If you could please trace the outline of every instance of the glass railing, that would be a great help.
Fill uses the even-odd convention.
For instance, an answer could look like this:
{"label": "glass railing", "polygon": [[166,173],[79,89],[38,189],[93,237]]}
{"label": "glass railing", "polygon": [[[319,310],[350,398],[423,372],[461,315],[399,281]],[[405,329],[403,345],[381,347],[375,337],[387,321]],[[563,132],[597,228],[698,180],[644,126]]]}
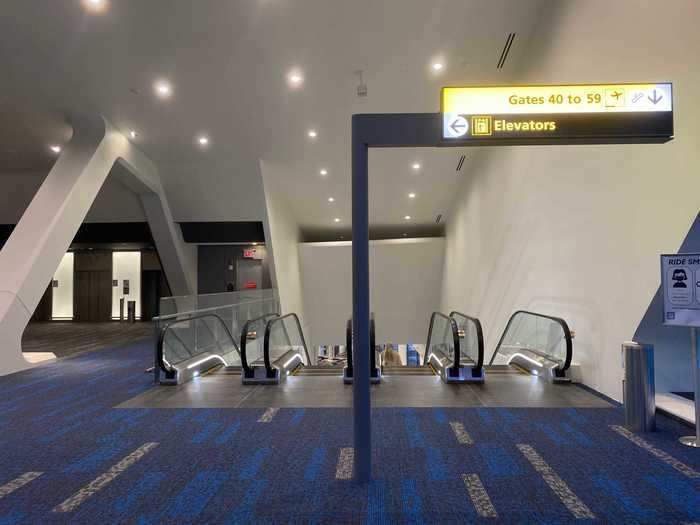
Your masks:
{"label": "glass railing", "polygon": [[484,359],[484,342],[482,326],[480,320],[476,318],[468,316],[459,312],[454,311],[448,316],[456,321],[459,339],[459,360],[461,365],[472,365],[474,371],[477,372],[482,368]]}
{"label": "glass railing", "polygon": [[452,368],[458,371],[460,364],[460,345],[458,328],[456,319],[438,312],[434,312],[431,316],[428,335],[428,339],[426,345],[423,365],[432,364],[440,369]]}
{"label": "glass railing", "polygon": [[[346,322],[346,365],[345,378],[353,378],[353,344],[352,317]],[[370,349],[373,349],[370,353],[370,369],[371,377],[378,377],[377,358],[377,352],[375,322],[375,317],[374,313],[370,313]]]}
{"label": "glass railing", "polygon": [[241,358],[244,377],[253,378],[255,366],[263,366],[265,361],[264,356],[264,340],[268,321],[278,317],[278,313],[267,313],[258,317],[249,320],[245,323],[240,336],[240,342]]}
{"label": "glass railing", "polygon": [[[279,301],[277,289],[260,289],[258,290],[248,290],[211,294],[164,297],[160,299],[160,316],[180,315],[197,311],[222,308],[234,305],[238,306],[237,310],[239,326],[246,321],[264,314],[279,311]],[[224,314],[223,319],[227,319]]]}
{"label": "glass railing", "polygon": [[182,382],[205,370],[220,364],[227,366],[241,366],[241,356],[238,346],[226,322],[214,313],[200,313],[159,322],[158,327],[159,334],[156,351],[155,373],[157,382],[161,382],[160,373],[164,373],[165,377],[163,382]]}
{"label": "glass railing", "polygon": [[298,316],[294,313],[268,320],[264,337],[264,363],[268,377],[274,377],[276,369],[291,370],[300,364],[308,366],[312,364],[300,322]]}
{"label": "glass railing", "polygon": [[564,319],[526,311],[517,311],[511,317],[490,360],[490,364],[509,364],[514,361],[533,366],[535,371],[539,368],[553,370],[557,376],[562,376],[570,366],[572,357],[572,339],[570,330]]}

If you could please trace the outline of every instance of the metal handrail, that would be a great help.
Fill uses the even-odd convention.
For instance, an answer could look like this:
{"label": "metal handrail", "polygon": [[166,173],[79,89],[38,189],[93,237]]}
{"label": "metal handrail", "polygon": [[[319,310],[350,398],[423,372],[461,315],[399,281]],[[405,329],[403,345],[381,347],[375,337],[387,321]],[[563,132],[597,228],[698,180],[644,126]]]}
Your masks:
{"label": "metal handrail", "polygon": [[287,318],[293,318],[296,322],[299,332],[306,357],[306,363],[310,365],[311,362],[303,332],[297,313],[291,313],[283,316],[277,317],[268,321],[266,325],[264,339],[264,361],[266,370],[268,377],[272,377],[274,375],[274,371],[270,361],[269,348],[270,337],[272,324],[278,322],[285,320]]}
{"label": "metal handrail", "polygon": [[452,365],[450,366],[456,373],[459,369],[460,365],[460,349],[458,329],[456,321],[453,318],[436,311],[431,316],[427,341],[424,355],[423,366],[427,366],[429,362],[430,348],[430,344],[434,322],[436,317],[441,317],[448,320],[452,329],[454,349],[454,359]]}
{"label": "metal handrail", "polygon": [[[178,319],[167,324],[160,330],[157,343],[156,352],[156,364],[161,370],[167,374],[171,374],[175,372],[172,366],[166,363],[164,359],[163,350],[164,341],[166,332],[175,324],[194,321],[198,319],[208,318],[209,317],[217,319],[221,324],[230,339],[234,349],[239,353],[239,356],[242,360],[242,353],[224,320],[216,314],[205,313],[200,315],[191,316],[184,319]],[[180,337],[176,336],[180,341],[184,343]]]}
{"label": "metal handrail", "polygon": [[273,298],[267,298],[263,299],[259,299],[230,304],[211,307],[189,311],[153,317],[151,321],[158,322],[172,319],[176,319],[182,317],[187,319],[190,318],[189,316],[215,311],[239,306],[276,300]]}
{"label": "metal handrail", "polygon": [[558,374],[566,371],[570,366],[572,358],[572,353],[573,349],[571,332],[565,320],[561,318],[524,310],[518,310],[512,314],[502,334],[490,360],[489,365],[492,365],[494,360],[502,345],[506,335],[514,319],[520,314],[525,314],[552,320],[559,324],[562,328],[566,343],[566,357],[563,365],[557,367]]}
{"label": "metal handrail", "polygon": [[449,315],[450,319],[455,315],[463,317],[473,323],[476,327],[477,338],[478,354],[478,358],[473,369],[477,374],[479,370],[480,371],[483,365],[484,357],[484,340],[482,326],[480,321],[478,318],[472,317],[457,311],[452,311]]}
{"label": "metal handrail", "polygon": [[245,323],[241,333],[240,347],[241,361],[242,367],[247,377],[251,377],[253,373],[253,369],[249,366],[246,353],[246,344],[249,325],[253,324],[271,317],[279,318],[279,313],[268,313],[254,319],[249,320]]}

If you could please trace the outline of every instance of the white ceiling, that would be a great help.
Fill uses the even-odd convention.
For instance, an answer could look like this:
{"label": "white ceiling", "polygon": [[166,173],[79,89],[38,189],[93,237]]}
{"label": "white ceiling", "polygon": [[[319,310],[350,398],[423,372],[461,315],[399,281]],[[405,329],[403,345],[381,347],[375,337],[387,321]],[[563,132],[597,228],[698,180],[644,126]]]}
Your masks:
{"label": "white ceiling", "polygon": [[[350,115],[361,112],[438,112],[441,85],[508,82],[523,62],[529,37],[551,0],[112,0],[105,14],[88,14],[78,0],[9,0],[3,3],[0,19],[0,172],[48,169],[52,159],[47,145],[69,140],[68,116],[84,112],[104,114],[125,133],[132,128],[139,132],[136,142],[158,164],[176,220],[261,220],[264,214],[259,159],[285,167],[273,177],[289,197],[293,212],[304,229],[338,231],[332,219],[339,216],[347,226],[350,213]],[[400,227],[409,226],[403,217],[410,214],[412,228],[433,224],[437,213],[447,214],[460,177],[469,176],[470,151],[461,175],[454,170],[462,150],[448,149],[372,151],[370,160],[372,224]],[[152,85],[159,78],[170,79],[175,93],[167,102],[154,97]],[[495,69],[508,32],[518,33],[505,69]],[[285,78],[292,66],[302,69],[306,80],[302,89],[290,91]],[[356,98],[357,71],[361,69],[370,94],[365,98]],[[194,144],[197,133],[209,133],[213,144],[204,152]],[[428,65],[438,56],[447,67],[440,75],[433,74]],[[312,127],[320,133],[312,143],[305,132]],[[417,174],[410,167],[415,160],[423,166]],[[330,171],[326,178],[317,174],[322,166]],[[418,195],[413,202],[407,198],[411,190]]]}

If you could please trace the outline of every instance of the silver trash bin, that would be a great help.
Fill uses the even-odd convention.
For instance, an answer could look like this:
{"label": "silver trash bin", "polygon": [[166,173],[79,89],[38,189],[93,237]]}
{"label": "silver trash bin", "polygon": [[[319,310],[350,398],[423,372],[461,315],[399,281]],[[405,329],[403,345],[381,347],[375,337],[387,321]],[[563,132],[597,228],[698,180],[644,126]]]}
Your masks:
{"label": "silver trash bin", "polygon": [[655,430],[655,386],[654,377],[653,346],[631,342],[625,342],[622,346],[624,372],[623,399],[625,418],[625,426],[633,432],[651,432]]}

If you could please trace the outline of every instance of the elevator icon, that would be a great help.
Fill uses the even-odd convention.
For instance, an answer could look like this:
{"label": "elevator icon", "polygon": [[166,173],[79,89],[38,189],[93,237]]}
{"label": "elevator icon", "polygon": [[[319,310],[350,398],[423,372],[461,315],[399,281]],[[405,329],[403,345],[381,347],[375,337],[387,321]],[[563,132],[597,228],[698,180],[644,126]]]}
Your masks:
{"label": "elevator icon", "polygon": [[471,127],[473,136],[488,136],[492,135],[492,116],[471,116]]}

